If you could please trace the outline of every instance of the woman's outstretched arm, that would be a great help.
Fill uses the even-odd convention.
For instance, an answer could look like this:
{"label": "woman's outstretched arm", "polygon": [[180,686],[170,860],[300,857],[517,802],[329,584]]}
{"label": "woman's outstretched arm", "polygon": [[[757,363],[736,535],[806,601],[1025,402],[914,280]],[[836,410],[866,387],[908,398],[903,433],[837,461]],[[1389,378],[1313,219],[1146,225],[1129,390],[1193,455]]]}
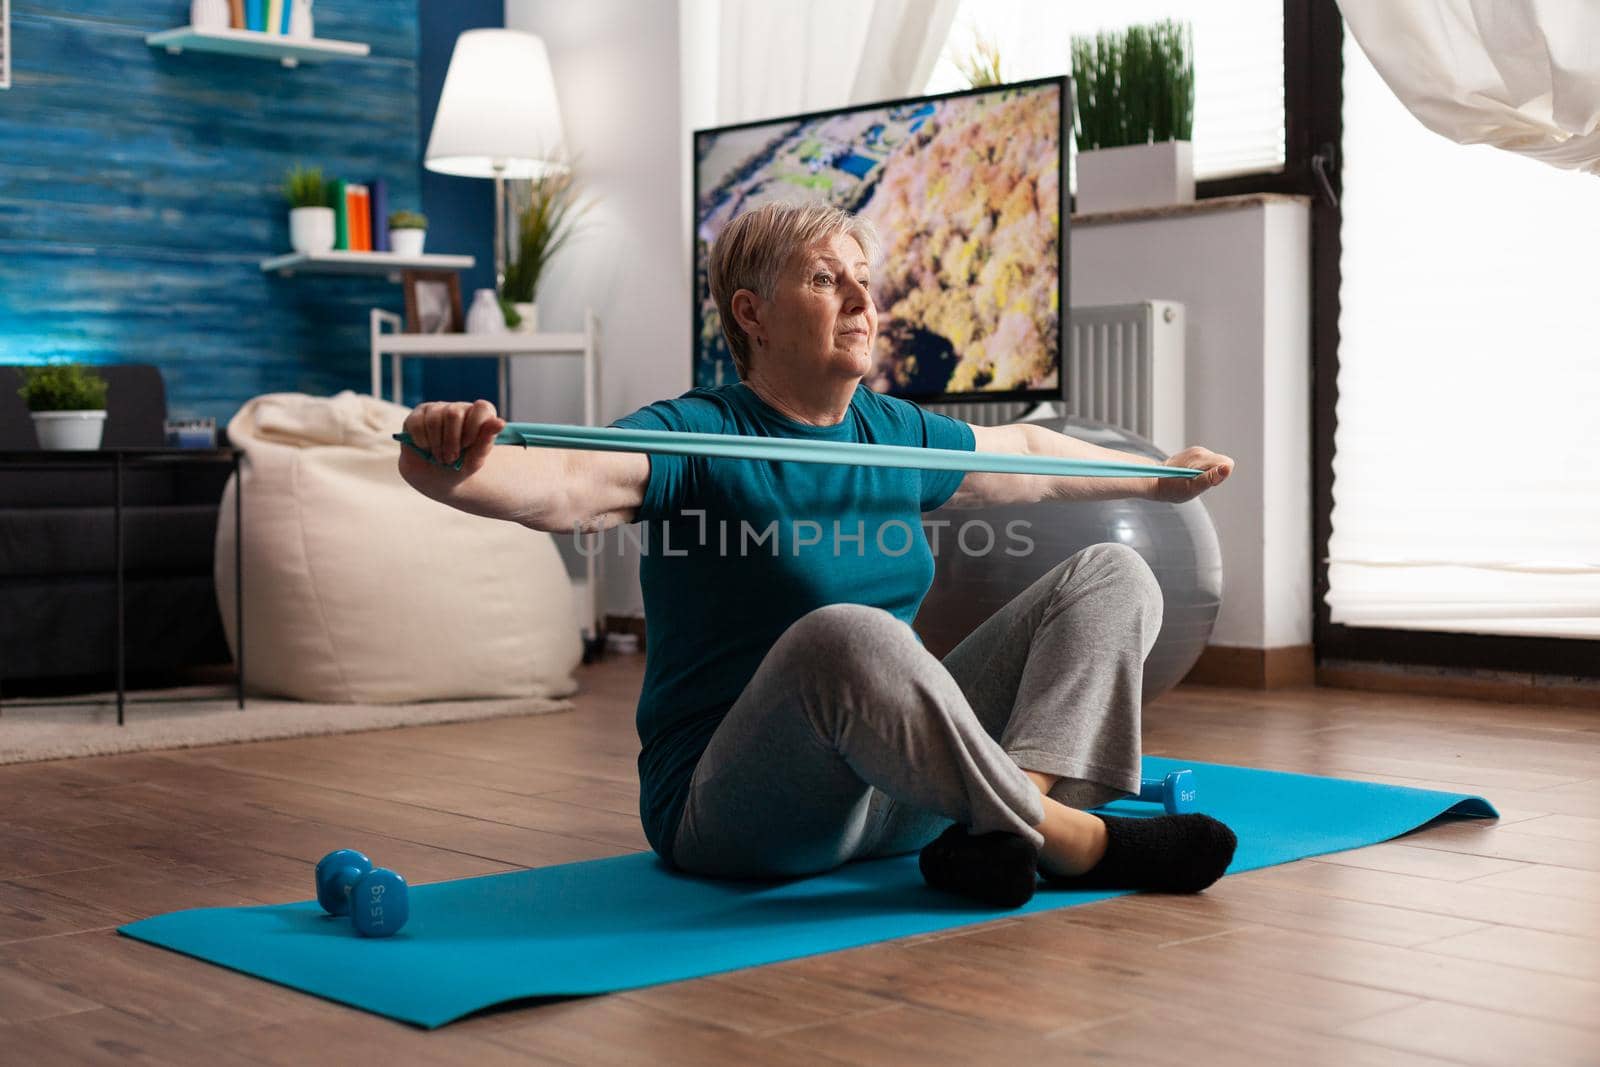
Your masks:
{"label": "woman's outstretched arm", "polygon": [[[551,533],[602,529],[631,521],[642,501],[651,468],[645,454],[496,446],[493,439],[506,424],[488,400],[472,402],[424,403],[408,415],[403,428],[418,448],[433,454],[432,463],[414,449],[400,446],[399,472],[404,480],[426,496],[471,514],[514,522]],[[460,471],[452,468],[458,457],[462,462]]]}
{"label": "woman's outstretched arm", "polygon": [[[1194,479],[1056,476],[977,472],[968,473],[947,505],[958,509],[1004,504],[1031,503],[1049,500],[1068,501],[1141,497],[1179,502],[1223,482],[1233,469],[1233,459],[1195,446],[1172,456],[1166,465],[1203,470],[1205,474]],[[1021,423],[992,427],[973,426],[976,452],[999,453],[1144,464],[1153,462],[1146,456],[1115,451],[1033,424]]]}

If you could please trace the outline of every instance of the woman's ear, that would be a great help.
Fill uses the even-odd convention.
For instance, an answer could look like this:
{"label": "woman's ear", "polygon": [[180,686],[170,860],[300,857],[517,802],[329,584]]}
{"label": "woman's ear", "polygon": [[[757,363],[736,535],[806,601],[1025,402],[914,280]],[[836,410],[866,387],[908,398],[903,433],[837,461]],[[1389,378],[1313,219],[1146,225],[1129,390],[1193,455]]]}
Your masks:
{"label": "woman's ear", "polygon": [[761,323],[762,303],[758,295],[747,289],[739,289],[734,294],[730,302],[730,308],[736,323],[751,340],[754,345],[761,334]]}

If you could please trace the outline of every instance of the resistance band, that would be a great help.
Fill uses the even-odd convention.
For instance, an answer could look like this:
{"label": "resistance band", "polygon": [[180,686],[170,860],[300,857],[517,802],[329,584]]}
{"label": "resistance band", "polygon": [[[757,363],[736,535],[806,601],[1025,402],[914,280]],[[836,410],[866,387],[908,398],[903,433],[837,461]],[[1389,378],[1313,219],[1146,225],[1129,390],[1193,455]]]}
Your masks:
{"label": "resistance band", "polygon": [[[815,441],[702,433],[548,424],[510,423],[495,437],[495,444],[626,452],[633,452],[918,469],[1092,477],[1147,477],[1194,478],[1203,472],[1193,469],[1120,462],[872,444]],[[416,445],[409,434],[399,433],[394,438],[434,463],[432,454]],[[450,465],[459,470],[463,460]]]}

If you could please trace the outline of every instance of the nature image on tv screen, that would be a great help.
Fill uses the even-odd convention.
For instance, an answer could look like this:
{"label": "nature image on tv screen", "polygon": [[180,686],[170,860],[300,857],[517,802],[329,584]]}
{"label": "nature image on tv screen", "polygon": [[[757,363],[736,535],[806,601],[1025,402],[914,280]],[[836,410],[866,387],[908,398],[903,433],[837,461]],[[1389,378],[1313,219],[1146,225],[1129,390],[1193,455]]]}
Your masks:
{"label": "nature image on tv screen", "polygon": [[910,398],[973,393],[1059,392],[1062,276],[1061,164],[1063,79],[1053,80],[695,133],[697,338],[693,384],[710,387],[738,380],[706,278],[710,247],[730,218],[769,201],[821,198],[872,220],[883,243],[878,259],[870,265],[871,287],[880,318],[873,371],[865,383],[876,390]]}

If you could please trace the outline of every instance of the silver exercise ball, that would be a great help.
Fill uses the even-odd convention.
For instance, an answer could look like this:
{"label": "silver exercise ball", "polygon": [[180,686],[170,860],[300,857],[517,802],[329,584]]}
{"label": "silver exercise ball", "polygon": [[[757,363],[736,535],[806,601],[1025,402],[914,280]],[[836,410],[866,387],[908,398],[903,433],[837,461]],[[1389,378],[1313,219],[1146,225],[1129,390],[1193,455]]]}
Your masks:
{"label": "silver exercise ball", "polygon": [[[1211,517],[1198,499],[1179,505],[1136,499],[1095,502],[1030,504],[973,509],[942,509],[927,518],[949,523],[940,529],[934,581],[913,625],[930,651],[941,658],[986,619],[1056,565],[1088,545],[1117,541],[1138,551],[1154,572],[1164,595],[1163,627],[1145,665],[1142,694],[1146,704],[1176,685],[1195,664],[1209,640],[1220,605],[1222,578],[1220,547]],[[1072,417],[1040,420],[1035,424],[1108,448],[1164,462],[1167,456],[1149,441],[1130,432],[1095,420]],[[955,535],[964,523],[985,522],[994,532],[993,546],[981,556],[962,551]],[[1034,544],[1026,555],[1007,555],[1007,524],[1018,520],[1028,523],[1025,534]],[[974,550],[986,542],[975,535],[966,541]]]}

